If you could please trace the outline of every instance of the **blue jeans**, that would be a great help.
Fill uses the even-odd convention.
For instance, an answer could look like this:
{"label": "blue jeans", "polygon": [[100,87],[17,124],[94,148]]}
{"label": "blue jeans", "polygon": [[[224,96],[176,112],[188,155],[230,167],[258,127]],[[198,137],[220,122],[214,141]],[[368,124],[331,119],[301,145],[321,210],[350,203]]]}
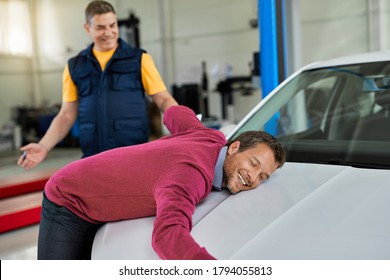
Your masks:
{"label": "blue jeans", "polygon": [[101,224],[93,224],[78,217],[66,208],[58,205],[48,200],[44,193],[43,195],[42,208],[38,240],[38,260],[84,260],[91,259],[91,254],[94,237]]}

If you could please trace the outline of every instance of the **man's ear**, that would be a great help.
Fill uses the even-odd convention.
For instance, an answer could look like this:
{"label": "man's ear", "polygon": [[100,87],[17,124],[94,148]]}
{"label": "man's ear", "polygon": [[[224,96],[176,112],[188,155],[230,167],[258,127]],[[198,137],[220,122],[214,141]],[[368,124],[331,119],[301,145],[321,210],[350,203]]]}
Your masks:
{"label": "man's ear", "polygon": [[84,23],[83,28],[84,26],[84,28],[89,35],[90,32],[90,27],[88,23]]}
{"label": "man's ear", "polygon": [[235,141],[231,143],[229,147],[227,152],[227,156],[229,156],[237,152],[238,152],[240,145],[240,141]]}

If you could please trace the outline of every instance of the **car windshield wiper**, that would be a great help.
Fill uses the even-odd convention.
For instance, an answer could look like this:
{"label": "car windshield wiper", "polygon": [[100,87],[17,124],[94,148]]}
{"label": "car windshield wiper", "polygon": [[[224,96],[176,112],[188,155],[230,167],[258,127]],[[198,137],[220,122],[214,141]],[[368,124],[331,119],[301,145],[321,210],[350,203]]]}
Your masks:
{"label": "car windshield wiper", "polygon": [[360,168],[383,169],[390,169],[390,164],[379,163],[365,162],[361,162],[349,161],[337,159],[332,159],[328,161],[317,162],[319,163],[335,165],[348,166]]}

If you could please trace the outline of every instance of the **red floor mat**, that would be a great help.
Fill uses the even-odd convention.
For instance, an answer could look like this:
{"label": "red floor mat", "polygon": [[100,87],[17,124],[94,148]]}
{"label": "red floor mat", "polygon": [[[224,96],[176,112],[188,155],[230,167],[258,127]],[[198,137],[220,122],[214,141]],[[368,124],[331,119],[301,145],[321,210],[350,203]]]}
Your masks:
{"label": "red floor mat", "polygon": [[40,219],[42,192],[46,183],[50,177],[55,172],[55,168],[51,170],[28,172],[14,176],[10,176],[6,178],[0,179],[0,233],[6,232],[12,230],[34,224],[39,223]]}
{"label": "red floor mat", "polygon": [[6,232],[12,230],[26,226],[34,224],[39,223],[40,219],[41,207],[35,207],[37,208],[28,209],[0,216],[0,233]]}

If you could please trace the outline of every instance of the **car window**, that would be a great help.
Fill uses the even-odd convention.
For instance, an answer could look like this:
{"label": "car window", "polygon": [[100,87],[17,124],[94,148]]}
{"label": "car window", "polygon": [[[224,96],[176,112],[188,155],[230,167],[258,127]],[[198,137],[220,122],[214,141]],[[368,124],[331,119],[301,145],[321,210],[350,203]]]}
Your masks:
{"label": "car window", "polygon": [[378,62],[316,69],[302,72],[279,89],[249,118],[242,122],[233,137],[246,130],[265,130],[271,133],[284,143],[287,149],[287,159],[293,161],[348,163],[368,165],[373,166],[381,165],[388,167],[390,163],[390,67],[388,62]]}
{"label": "car window", "polygon": [[277,135],[282,136],[294,134],[310,130],[324,130],[324,125],[323,121],[325,116],[326,110],[332,97],[332,90],[334,87],[337,80],[334,76],[329,78],[324,78],[314,82],[303,89],[298,91],[291,99],[288,103],[281,107],[280,112],[280,119],[277,128]]}

